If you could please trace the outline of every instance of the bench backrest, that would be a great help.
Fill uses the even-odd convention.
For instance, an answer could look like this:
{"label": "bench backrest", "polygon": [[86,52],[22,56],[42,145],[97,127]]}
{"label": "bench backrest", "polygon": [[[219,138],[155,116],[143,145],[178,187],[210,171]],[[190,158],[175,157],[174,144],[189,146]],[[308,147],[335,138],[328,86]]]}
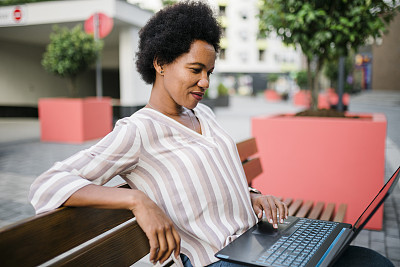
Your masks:
{"label": "bench backrest", "polygon": [[137,223],[131,212],[126,210],[109,210],[89,208],[60,208],[60,209],[30,218],[4,228],[0,232],[0,258],[1,266],[36,266],[48,261],[61,254],[81,245],[72,252],[49,263],[50,267],[63,265],[68,266],[98,266],[109,263],[115,266],[128,266],[148,253],[149,247],[147,238]]}
{"label": "bench backrest", "polygon": [[249,185],[251,186],[252,180],[254,180],[258,175],[262,173],[262,170],[260,158],[258,157],[257,156],[258,151],[255,138],[251,138],[238,143],[237,142],[237,147],[239,154],[240,159],[242,163],[245,174]]}

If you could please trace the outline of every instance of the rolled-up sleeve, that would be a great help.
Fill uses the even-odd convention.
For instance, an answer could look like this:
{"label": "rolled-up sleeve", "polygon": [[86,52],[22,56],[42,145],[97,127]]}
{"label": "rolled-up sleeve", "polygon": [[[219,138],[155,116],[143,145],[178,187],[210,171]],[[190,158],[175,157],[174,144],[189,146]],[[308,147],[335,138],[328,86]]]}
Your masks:
{"label": "rolled-up sleeve", "polygon": [[141,144],[141,140],[138,128],[130,118],[126,118],[117,122],[113,131],[93,146],[88,149],[81,151],[61,162],[57,162],[47,171],[37,177],[31,186],[29,195],[29,199],[37,214],[58,208],[75,192],[79,189],[89,184],[93,184],[102,185],[117,175],[131,172],[136,166],[139,160],[139,156]]}

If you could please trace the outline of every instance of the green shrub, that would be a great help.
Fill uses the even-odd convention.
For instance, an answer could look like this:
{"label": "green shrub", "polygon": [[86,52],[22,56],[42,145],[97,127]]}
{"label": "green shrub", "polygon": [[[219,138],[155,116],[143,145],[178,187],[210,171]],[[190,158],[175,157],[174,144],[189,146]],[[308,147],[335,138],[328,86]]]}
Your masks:
{"label": "green shrub", "polygon": [[301,89],[309,89],[308,86],[308,80],[307,71],[304,70],[302,71],[297,72],[296,76],[295,80],[296,79],[297,84],[300,88]]}
{"label": "green shrub", "polygon": [[274,83],[279,79],[279,75],[274,73],[272,73],[267,76],[268,82],[273,83]]}
{"label": "green shrub", "polygon": [[57,26],[54,27],[54,31],[50,35],[50,42],[47,47],[42,59],[42,65],[46,71],[61,77],[69,78],[70,82],[70,95],[74,97],[78,96],[78,92],[76,84],[76,76],[88,69],[96,60],[100,51],[101,51],[103,45],[101,41],[96,41],[93,36],[84,32],[81,25],[78,25],[71,29],[71,30],[65,27],[61,28]]}
{"label": "green shrub", "polygon": [[217,86],[218,96],[228,95],[228,89],[223,83],[219,83],[218,88]]}
{"label": "green shrub", "polygon": [[52,0],[1,0],[0,2],[0,6],[15,5],[30,3],[37,2],[50,1]]}

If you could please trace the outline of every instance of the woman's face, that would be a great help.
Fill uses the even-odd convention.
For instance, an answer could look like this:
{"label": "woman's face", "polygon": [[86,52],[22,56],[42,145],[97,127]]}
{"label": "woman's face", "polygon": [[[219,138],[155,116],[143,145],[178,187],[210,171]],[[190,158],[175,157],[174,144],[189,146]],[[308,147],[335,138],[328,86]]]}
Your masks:
{"label": "woman's face", "polygon": [[162,83],[168,98],[170,99],[165,99],[165,104],[169,103],[174,105],[183,106],[190,109],[193,109],[203,97],[206,89],[209,87],[209,78],[214,69],[216,54],[214,47],[206,42],[200,40],[196,40],[192,44],[189,52],[180,56],[173,62],[163,66],[164,74]]}

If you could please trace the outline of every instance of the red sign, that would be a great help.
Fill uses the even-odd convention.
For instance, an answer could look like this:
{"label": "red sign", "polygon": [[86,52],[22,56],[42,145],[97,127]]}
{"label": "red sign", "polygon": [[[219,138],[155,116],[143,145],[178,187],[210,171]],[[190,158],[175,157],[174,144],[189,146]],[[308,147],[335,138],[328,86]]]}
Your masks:
{"label": "red sign", "polygon": [[13,18],[16,22],[20,22],[22,18],[22,12],[20,8],[21,7],[15,7],[14,11],[13,12]]}
{"label": "red sign", "polygon": [[[99,38],[103,38],[107,36],[111,31],[113,27],[113,19],[109,17],[103,13],[97,13],[98,17],[98,24],[99,22],[98,29],[98,36]],[[90,34],[94,34],[95,32],[95,14],[91,16],[85,21],[84,27],[85,31]]]}

